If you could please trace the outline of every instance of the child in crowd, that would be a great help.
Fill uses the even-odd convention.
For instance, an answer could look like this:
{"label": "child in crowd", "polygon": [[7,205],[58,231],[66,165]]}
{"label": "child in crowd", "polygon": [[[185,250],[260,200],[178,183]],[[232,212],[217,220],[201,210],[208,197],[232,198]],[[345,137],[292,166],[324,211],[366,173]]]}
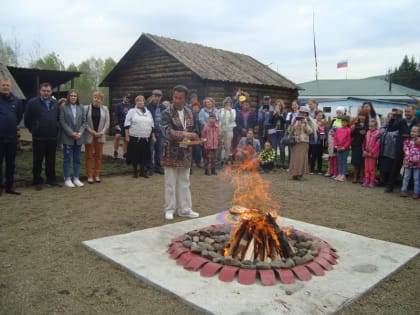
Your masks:
{"label": "child in crowd", "polygon": [[205,175],[217,175],[216,170],[216,163],[218,143],[218,139],[220,132],[218,124],[216,122],[216,115],[210,112],[207,124],[205,124],[201,134],[204,145],[205,156],[204,159]]}
{"label": "child in crowd", "polygon": [[400,194],[401,197],[407,197],[407,191],[409,180],[413,177],[414,184],[414,188],[413,199],[420,199],[420,146],[418,143],[420,136],[420,125],[416,125],[411,128],[410,134],[410,138],[406,139],[403,144],[404,156],[403,164],[404,168],[404,174],[403,181]]}
{"label": "child in crowd", "polygon": [[351,142],[351,130],[349,127],[349,122],[350,120],[348,116],[344,116],[342,119],[342,127],[337,129],[334,135],[333,144],[334,142],[334,149],[337,155],[338,169],[338,176],[334,179],[342,182],[346,180],[347,171],[347,161],[348,153]]}
{"label": "child in crowd", "polygon": [[336,118],[335,118],[331,121],[330,128],[328,135],[328,153],[329,157],[328,162],[328,170],[326,174],[323,176],[328,177],[330,177],[334,179],[335,179],[338,174],[338,165],[336,153],[334,150],[334,135],[336,130],[342,126],[342,118],[346,109],[342,106],[338,106],[336,110]]}
{"label": "child in crowd", "polygon": [[309,149],[309,162],[310,170],[309,174],[314,174],[315,170],[315,162],[317,164],[318,175],[322,175],[322,158],[324,146],[326,143],[327,128],[325,125],[325,116],[323,111],[317,110],[315,113],[315,121],[317,125],[317,138],[312,133],[309,137],[310,144]]}
{"label": "child in crowd", "polygon": [[375,187],[375,178],[377,161],[379,156],[380,146],[380,133],[378,129],[378,125],[376,120],[371,120],[369,123],[369,130],[367,131],[365,139],[363,143],[363,147],[364,167],[364,180],[362,186],[365,187]]}
{"label": "child in crowd", "polygon": [[258,156],[258,161],[260,165],[264,172],[269,172],[273,170],[276,153],[271,144],[268,140],[264,143],[264,149],[262,150]]}

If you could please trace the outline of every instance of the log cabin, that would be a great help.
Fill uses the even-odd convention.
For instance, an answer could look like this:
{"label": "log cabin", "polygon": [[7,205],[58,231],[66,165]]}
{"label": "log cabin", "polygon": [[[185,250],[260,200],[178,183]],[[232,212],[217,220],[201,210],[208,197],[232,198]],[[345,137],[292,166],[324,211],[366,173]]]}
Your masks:
{"label": "log cabin", "polygon": [[134,96],[141,93],[147,99],[151,94],[152,90],[159,89],[163,91],[163,100],[171,100],[173,87],[178,84],[186,85],[190,91],[196,93],[200,101],[208,96],[214,97],[217,107],[221,105],[223,99],[227,96],[234,96],[238,88],[249,93],[252,107],[256,108],[265,95],[270,95],[272,99],[281,98],[288,107],[292,100],[298,97],[298,92],[301,88],[290,80],[253,58],[244,54],[204,46],[199,44],[186,42],[145,33],[144,32],[99,85],[109,87],[110,110],[121,101],[123,95],[129,93]]}

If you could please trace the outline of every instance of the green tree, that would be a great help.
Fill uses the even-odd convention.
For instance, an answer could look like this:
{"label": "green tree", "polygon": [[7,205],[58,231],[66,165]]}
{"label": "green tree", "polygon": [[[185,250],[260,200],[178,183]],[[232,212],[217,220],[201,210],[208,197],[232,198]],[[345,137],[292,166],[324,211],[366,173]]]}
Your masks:
{"label": "green tree", "polygon": [[14,49],[9,41],[4,41],[0,33],[0,63],[11,66],[18,66],[18,58],[16,50]]}
{"label": "green tree", "polygon": [[401,64],[397,69],[396,67],[394,71],[391,75],[392,82],[411,88],[418,90],[420,90],[420,63],[417,63],[412,56],[410,60],[407,55],[405,55]]}
{"label": "green tree", "polygon": [[[104,63],[104,67],[100,80],[101,83],[105,77],[109,74],[114,67],[115,67],[116,63],[113,59],[109,57],[110,58],[105,59]],[[109,105],[111,105],[110,102],[111,101],[109,97],[109,88],[107,87],[101,87],[100,89],[104,94],[104,102]]]}
{"label": "green tree", "polygon": [[64,71],[65,69],[64,62],[60,59],[59,55],[54,52],[50,53],[44,57],[30,62],[29,65],[30,68],[37,68],[43,70],[55,70]]}
{"label": "green tree", "polygon": [[78,70],[77,66],[73,63],[72,63],[67,67],[66,71],[74,72],[78,72]]}
{"label": "green tree", "polygon": [[104,104],[109,104],[109,95],[108,88],[99,88],[99,85],[103,79],[112,69],[116,65],[115,61],[111,58],[107,58],[105,61],[100,58],[90,57],[90,58],[80,63],[78,67],[78,71],[82,73],[80,77],[76,79],[75,87],[78,89],[81,101],[88,104],[91,100],[92,91],[99,90],[104,94]]}

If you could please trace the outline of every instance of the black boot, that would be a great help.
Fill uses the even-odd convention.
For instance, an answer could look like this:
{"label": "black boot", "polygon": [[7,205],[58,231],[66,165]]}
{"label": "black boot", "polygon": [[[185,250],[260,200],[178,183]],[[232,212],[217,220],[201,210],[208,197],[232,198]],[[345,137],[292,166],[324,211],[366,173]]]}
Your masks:
{"label": "black boot", "polygon": [[146,173],[143,165],[140,165],[140,176],[146,178],[150,177],[146,174]]}
{"label": "black boot", "polygon": [[133,165],[133,176],[134,178],[138,178],[138,172],[137,165]]}
{"label": "black boot", "polygon": [[205,175],[206,175],[210,176],[210,172],[209,169],[206,168],[205,171]]}
{"label": "black boot", "polygon": [[215,168],[211,168],[211,174],[213,175],[217,175],[216,170]]}

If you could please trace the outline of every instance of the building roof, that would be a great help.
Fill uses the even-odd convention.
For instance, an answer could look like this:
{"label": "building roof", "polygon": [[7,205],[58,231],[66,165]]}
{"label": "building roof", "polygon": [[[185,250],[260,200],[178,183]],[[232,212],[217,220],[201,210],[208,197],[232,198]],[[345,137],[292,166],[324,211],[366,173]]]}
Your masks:
{"label": "building roof", "polygon": [[347,97],[370,98],[393,99],[409,100],[407,94],[419,97],[420,95],[420,91],[412,89],[396,84],[391,84],[391,89],[389,82],[381,79],[368,78],[368,79],[329,80],[317,80],[306,82],[299,84],[304,90],[299,92],[299,97],[330,98],[343,98]]}
{"label": "building roof", "polygon": [[138,51],[138,46],[141,46],[143,42],[150,41],[165,51],[193,72],[199,77],[204,80],[231,82],[236,82],[246,84],[263,85],[272,86],[290,89],[300,89],[300,87],[291,81],[260,62],[249,56],[220,49],[208,47],[198,44],[185,42],[177,40],[145,33],[144,32],[103,81],[101,85],[107,86],[113,82],[113,77],[118,71],[122,65],[126,64],[126,60],[134,59]]}
{"label": "building roof", "polygon": [[26,98],[21,89],[8,69],[9,68],[5,65],[0,63],[0,78],[3,78],[10,79],[10,80],[12,84],[12,93],[17,97],[23,100],[23,99],[27,99]]}
{"label": "building roof", "polygon": [[43,70],[39,69],[27,68],[14,67],[8,66],[10,72],[18,83],[21,88],[28,97],[31,97],[38,92],[38,88],[37,83],[47,82],[51,84],[53,89],[61,85],[75,78],[80,76],[81,72],[62,71],[54,70]]}

